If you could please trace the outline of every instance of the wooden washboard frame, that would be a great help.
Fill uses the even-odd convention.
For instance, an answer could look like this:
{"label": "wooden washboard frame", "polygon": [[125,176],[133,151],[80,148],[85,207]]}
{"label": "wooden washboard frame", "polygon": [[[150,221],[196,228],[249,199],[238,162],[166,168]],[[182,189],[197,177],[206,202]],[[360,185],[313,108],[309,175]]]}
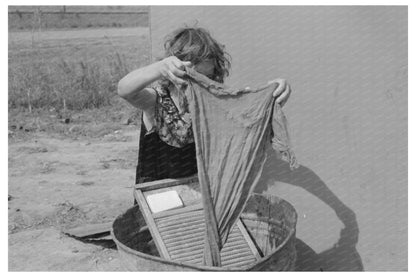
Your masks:
{"label": "wooden washboard frame", "polygon": [[[197,176],[193,176],[179,179],[165,179],[156,181],[137,184],[135,185],[134,196],[138,203],[148,226],[160,256],[165,259],[180,262],[202,265],[205,234],[205,223],[202,202],[192,205],[156,213],[152,213],[146,200],[144,193],[148,191],[195,183],[199,182]],[[235,268],[244,267],[252,263],[256,263],[261,257],[255,245],[240,219],[239,219],[232,229],[221,253],[221,262],[223,267],[230,268]]]}

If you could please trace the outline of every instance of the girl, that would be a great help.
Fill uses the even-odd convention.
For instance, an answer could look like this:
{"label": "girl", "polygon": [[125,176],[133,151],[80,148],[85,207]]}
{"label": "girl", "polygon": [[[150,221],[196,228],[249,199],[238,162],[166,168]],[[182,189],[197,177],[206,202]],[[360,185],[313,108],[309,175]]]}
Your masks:
{"label": "girl", "polygon": [[[134,106],[142,110],[142,124],[140,136],[139,159],[136,175],[136,183],[152,181],[167,178],[179,178],[192,175],[197,173],[195,146],[193,138],[190,114],[188,108],[186,99],[183,93],[183,87],[186,83],[183,79],[185,67],[192,67],[200,73],[215,81],[222,83],[229,73],[230,65],[230,56],[224,51],[224,47],[211,37],[208,31],[202,28],[187,28],[179,29],[171,34],[165,42],[165,58],[157,62],[130,72],[118,83],[118,94]],[[282,79],[277,79],[270,82],[280,83],[273,94],[280,105],[284,106],[290,95],[290,86]]]}

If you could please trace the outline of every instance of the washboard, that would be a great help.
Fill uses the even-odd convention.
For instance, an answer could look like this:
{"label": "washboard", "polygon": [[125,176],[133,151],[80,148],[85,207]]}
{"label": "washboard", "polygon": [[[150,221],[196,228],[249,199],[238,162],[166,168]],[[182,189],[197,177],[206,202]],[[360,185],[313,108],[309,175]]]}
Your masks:
{"label": "washboard", "polygon": [[[140,207],[159,253],[162,258],[179,262],[202,265],[205,234],[205,226],[204,215],[201,200],[191,201],[187,200],[184,207],[153,213],[150,208],[146,199],[146,195],[158,191],[164,191],[172,189],[179,191],[180,198],[182,197],[180,188],[185,188],[192,185],[199,187],[197,176],[178,179],[166,179],[138,184],[135,185],[134,195]],[[233,228],[221,252],[221,259],[222,267],[231,268],[235,268],[244,267],[258,261],[261,257],[255,245],[240,219],[239,219]]]}

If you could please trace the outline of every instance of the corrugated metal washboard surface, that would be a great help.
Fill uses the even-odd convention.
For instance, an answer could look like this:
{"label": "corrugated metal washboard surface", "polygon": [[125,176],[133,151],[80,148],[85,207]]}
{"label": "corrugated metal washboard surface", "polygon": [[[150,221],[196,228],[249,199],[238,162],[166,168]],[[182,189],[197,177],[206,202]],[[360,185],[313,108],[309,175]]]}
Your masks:
{"label": "corrugated metal washboard surface", "polygon": [[[198,205],[187,211],[169,216],[165,217],[155,217],[155,223],[169,255],[172,260],[200,265],[202,264],[205,234],[205,227],[204,216],[202,206]],[[231,232],[221,252],[221,262],[223,267],[232,268],[236,268],[248,265],[256,262],[260,257],[252,241],[240,220],[238,220]]]}

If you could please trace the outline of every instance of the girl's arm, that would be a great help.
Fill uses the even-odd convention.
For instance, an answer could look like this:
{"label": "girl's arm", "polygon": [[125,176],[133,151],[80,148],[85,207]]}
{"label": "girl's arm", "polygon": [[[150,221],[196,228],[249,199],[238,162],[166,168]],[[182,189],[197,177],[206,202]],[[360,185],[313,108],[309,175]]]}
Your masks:
{"label": "girl's arm", "polygon": [[134,70],[121,79],[118,84],[118,94],[132,105],[145,111],[153,110],[156,99],[155,90],[146,87],[153,82],[163,77],[169,79],[174,83],[180,85],[186,82],[180,78],[185,74],[183,70],[185,66],[190,66],[191,62],[183,62],[173,56],[147,66]]}

